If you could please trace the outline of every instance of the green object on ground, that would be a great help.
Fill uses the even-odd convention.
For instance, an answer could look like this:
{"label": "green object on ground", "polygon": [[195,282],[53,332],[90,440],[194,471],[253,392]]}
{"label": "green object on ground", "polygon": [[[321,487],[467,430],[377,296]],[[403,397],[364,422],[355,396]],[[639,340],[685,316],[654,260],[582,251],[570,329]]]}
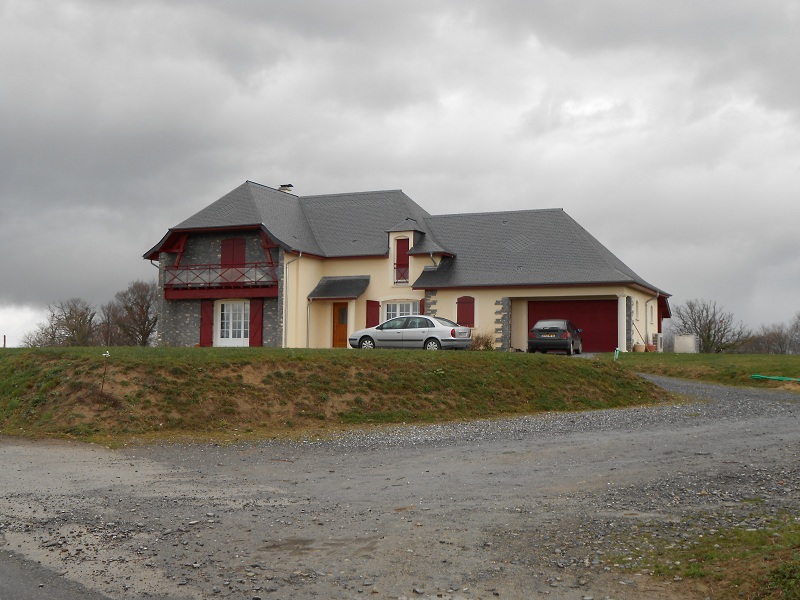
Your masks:
{"label": "green object on ground", "polygon": [[787,377],[779,376],[767,376],[763,375],[753,374],[750,379],[766,379],[784,381],[793,381],[800,382],[800,379],[796,378]]}

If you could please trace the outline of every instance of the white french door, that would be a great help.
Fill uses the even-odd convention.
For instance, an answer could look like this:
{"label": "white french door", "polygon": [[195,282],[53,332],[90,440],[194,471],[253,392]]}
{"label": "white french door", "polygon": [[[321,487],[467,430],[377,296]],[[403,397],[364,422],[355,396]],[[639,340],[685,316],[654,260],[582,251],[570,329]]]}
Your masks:
{"label": "white french door", "polygon": [[249,306],[249,300],[223,300],[215,302],[215,336],[214,345],[226,347],[243,346],[249,346],[249,325],[250,321]]}

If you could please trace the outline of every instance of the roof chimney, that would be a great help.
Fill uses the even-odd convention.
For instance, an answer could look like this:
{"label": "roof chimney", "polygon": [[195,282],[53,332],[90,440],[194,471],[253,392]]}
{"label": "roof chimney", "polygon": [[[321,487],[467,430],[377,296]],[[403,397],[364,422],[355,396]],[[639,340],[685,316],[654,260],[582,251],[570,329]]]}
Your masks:
{"label": "roof chimney", "polygon": [[291,193],[293,188],[293,186],[290,182],[289,184],[281,184],[278,189],[278,191],[289,193]]}

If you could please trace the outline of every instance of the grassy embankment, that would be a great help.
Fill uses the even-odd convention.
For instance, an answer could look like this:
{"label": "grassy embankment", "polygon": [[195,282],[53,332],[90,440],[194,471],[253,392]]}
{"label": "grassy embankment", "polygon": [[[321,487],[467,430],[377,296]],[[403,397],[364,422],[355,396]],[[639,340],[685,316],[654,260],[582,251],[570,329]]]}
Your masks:
{"label": "grassy embankment", "polygon": [[179,439],[194,436],[204,439],[233,439],[262,436],[304,436],[355,425],[395,423],[424,423],[496,417],[534,413],[618,407],[669,400],[668,395],[613,361],[571,360],[563,356],[489,352],[347,351],[321,350],[112,348],[107,359],[98,348],[9,350],[0,353],[0,431],[7,434],[31,436],[67,436],[110,443],[135,437]]}

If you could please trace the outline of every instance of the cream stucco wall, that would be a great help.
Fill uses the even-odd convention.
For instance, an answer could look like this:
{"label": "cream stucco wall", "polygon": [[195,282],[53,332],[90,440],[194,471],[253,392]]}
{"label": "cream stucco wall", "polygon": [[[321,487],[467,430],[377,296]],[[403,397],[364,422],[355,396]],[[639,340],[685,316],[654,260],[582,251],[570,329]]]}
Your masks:
{"label": "cream stucco wall", "polygon": [[[637,327],[645,337],[645,302],[654,297],[634,288],[626,286],[597,286],[590,288],[576,286],[566,287],[530,288],[502,288],[439,290],[435,296],[436,302],[435,307],[438,315],[456,320],[456,302],[459,297],[467,295],[475,298],[475,324],[473,329],[474,333],[488,333],[499,338],[498,325],[500,307],[495,302],[504,297],[510,298],[511,308],[511,348],[522,350],[527,349],[528,326],[528,301],[538,299],[616,299],[622,308],[618,336],[619,348],[626,348],[627,326],[625,308],[628,296],[632,299],[633,319],[631,327],[633,331],[634,343],[638,338]],[[655,300],[647,305],[647,323],[649,334],[657,330],[657,307]],[[639,320],[635,319],[635,305],[639,301]],[[649,306],[653,306],[653,322],[649,323]]]}
{"label": "cream stucco wall", "polygon": [[630,294],[632,302],[633,344],[647,344],[652,343],[653,334],[658,332],[658,313],[657,296],[650,294],[646,294],[637,290],[633,290]]}
{"label": "cream stucco wall", "polygon": [[[356,300],[342,300],[348,302],[348,334],[364,327],[366,322],[366,300],[381,302],[381,321],[385,316],[385,304],[389,302],[404,301],[419,303],[424,297],[424,291],[412,289],[410,283],[394,285],[395,239],[405,237],[414,240],[411,232],[389,234],[390,255],[384,257],[325,259],[286,252],[284,263],[284,274],[288,281],[284,292],[287,296],[284,303],[285,347],[299,347],[328,348],[332,346],[333,312],[333,301],[327,300],[308,301],[308,296],[323,277],[369,275],[371,281],[364,294]],[[409,256],[409,281],[413,282],[421,273],[424,267],[433,263],[429,257]]]}
{"label": "cream stucco wall", "polygon": [[[365,327],[367,300],[381,302],[381,320],[385,319],[385,305],[390,302],[405,301],[419,303],[425,296],[424,290],[413,290],[409,284],[394,285],[395,240],[400,237],[414,238],[410,232],[389,234],[390,255],[382,257],[329,259],[286,253],[284,263],[287,299],[284,303],[285,347],[328,348],[332,346],[333,301],[325,300],[308,301],[308,296],[323,276],[342,276],[369,275],[371,281],[365,292],[357,300],[345,300],[348,304],[348,334]],[[618,299],[619,347],[625,350],[629,331],[634,343],[649,342],[658,330],[658,307],[654,296],[634,287],[622,286],[600,286],[590,287],[567,286],[542,288],[485,288],[438,290],[434,297],[433,309],[437,315],[456,320],[457,312],[456,299],[466,295],[475,298],[475,323],[473,331],[498,336],[499,307],[495,301],[510,297],[511,347],[520,350],[527,348],[528,322],[528,301],[535,299]],[[433,264],[429,256],[409,256],[409,282],[416,281],[425,266]],[[627,322],[628,298],[630,302],[631,321]]]}

